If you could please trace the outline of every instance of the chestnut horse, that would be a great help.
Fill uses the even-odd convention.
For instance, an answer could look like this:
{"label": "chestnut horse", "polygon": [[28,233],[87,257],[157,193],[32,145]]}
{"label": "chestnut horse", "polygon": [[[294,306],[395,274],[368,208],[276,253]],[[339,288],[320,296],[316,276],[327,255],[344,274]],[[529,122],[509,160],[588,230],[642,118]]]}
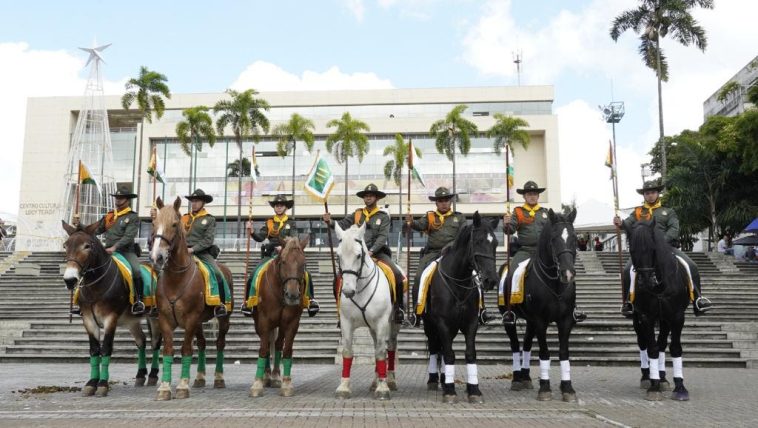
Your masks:
{"label": "chestnut horse", "polygon": [[[165,340],[163,351],[163,373],[162,380],[157,392],[156,400],[171,400],[172,365],[174,356],[173,341],[174,330],[179,326],[185,331],[181,348],[182,360],[182,370],[175,398],[188,398],[190,370],[193,355],[192,342],[193,337],[197,338],[198,352],[198,361],[197,374],[194,387],[205,387],[205,351],[206,343],[203,331],[202,323],[214,319],[214,307],[206,305],[206,289],[203,277],[196,262],[189,253],[180,214],[181,200],[178,196],[172,206],[165,206],[160,197],[155,203],[159,209],[153,227],[153,244],[149,257],[159,273],[156,296],[159,313],[160,330]],[[217,350],[214,388],[224,388],[223,365],[225,337],[229,329],[229,316],[218,319],[219,330],[216,345]],[[231,271],[225,266],[219,263],[219,267],[229,284],[230,292],[229,298],[233,308],[231,291],[233,287]]]}
{"label": "chestnut horse", "polygon": [[[145,360],[146,337],[141,328],[141,318],[131,315],[130,293],[116,264],[100,242],[94,235],[98,222],[86,227],[74,227],[63,221],[63,227],[69,236],[64,245],[66,256],[66,267],[63,278],[68,290],[79,287],[79,302],[83,323],[89,337],[90,353],[90,377],[83,389],[83,396],[106,396],[108,392],[109,367],[115,333],[118,325],[126,326],[132,335],[138,348],[138,371],[134,386],[144,386],[147,372]],[[148,318],[150,326],[153,353],[148,385],[157,384],[158,357],[161,341],[157,323],[154,319]]]}
{"label": "chestnut horse", "polygon": [[[306,235],[303,239],[287,238],[280,254],[271,261],[261,280],[260,289],[258,290],[259,302],[253,312],[255,330],[260,339],[259,354],[255,380],[250,389],[250,397],[258,397],[262,395],[265,384],[280,389],[279,395],[287,397],[294,395],[290,372],[292,364],[293,342],[297,332],[302,312],[302,298],[305,292],[305,257],[304,250],[310,238]],[[273,369],[269,369],[270,352],[273,341],[275,350]],[[282,376],[280,370],[280,361],[284,367]]]}

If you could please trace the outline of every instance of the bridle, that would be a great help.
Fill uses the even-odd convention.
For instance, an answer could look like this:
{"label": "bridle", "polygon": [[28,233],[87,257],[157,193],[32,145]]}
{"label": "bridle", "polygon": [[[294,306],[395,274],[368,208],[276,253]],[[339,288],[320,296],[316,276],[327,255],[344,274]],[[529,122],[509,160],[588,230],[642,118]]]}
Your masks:
{"label": "bridle", "polygon": [[[467,254],[471,255],[470,262],[473,268],[473,272],[470,276],[463,278],[456,278],[445,272],[440,263],[437,270],[439,272],[442,282],[445,287],[455,299],[457,306],[468,300],[473,295],[473,291],[478,289],[483,285],[482,270],[477,258],[482,258],[494,260],[496,256],[476,251],[474,247],[474,233],[475,227],[472,226],[469,235],[469,241],[467,247]],[[466,291],[465,297],[459,299],[457,295],[452,287]]]}
{"label": "bridle", "polygon": [[[363,268],[364,265],[368,265],[366,261],[367,254],[365,251],[363,241],[357,238],[353,240],[360,246],[361,250],[360,265],[358,271],[346,269],[341,271],[343,275],[348,274],[356,276],[356,283],[361,279],[367,279],[364,286],[361,288],[356,290],[353,296],[348,298],[360,311],[365,323],[370,329],[370,324],[367,319],[365,313],[368,306],[373,299],[378,289],[379,281],[379,267],[374,263],[374,268],[371,274],[367,276],[362,276]],[[371,294],[363,306],[359,305],[354,299],[354,298],[369,287],[373,282],[374,286]]]}
{"label": "bridle", "polygon": [[[569,248],[567,246],[557,253],[553,251],[553,247],[551,244],[549,248],[552,255],[552,264],[545,264],[541,257],[537,257],[537,262],[538,274],[544,278],[552,281],[559,280],[560,272],[559,263],[559,259],[563,254],[567,254],[571,255],[572,265],[575,265],[576,259],[576,248]],[[552,224],[552,227],[560,225],[570,225],[571,223],[563,221]],[[555,271],[555,275],[551,275],[549,271]]]}
{"label": "bridle", "polygon": [[[286,289],[285,284],[290,281],[295,281],[298,285],[298,289],[305,284],[303,275],[298,276],[288,276],[283,278],[279,275],[279,280],[282,288],[283,295]],[[277,259],[277,269],[281,274],[281,269],[280,267],[283,261],[281,253]]]}
{"label": "bridle", "polygon": [[[111,256],[107,254],[107,262],[92,268],[90,267],[90,261],[95,253],[91,251],[86,260],[86,265],[84,265],[76,259],[67,257],[66,262],[74,263],[79,266],[80,271],[80,275],[75,288],[81,289],[80,298],[83,298],[83,291],[98,283],[110,272],[113,261]],[[84,280],[87,275],[98,271],[104,267],[105,268],[102,274],[95,279],[85,283]],[[118,275],[113,275],[113,279],[103,293],[107,294],[111,289],[115,283]],[[93,238],[90,238],[90,248],[94,248],[96,243],[93,242]]]}

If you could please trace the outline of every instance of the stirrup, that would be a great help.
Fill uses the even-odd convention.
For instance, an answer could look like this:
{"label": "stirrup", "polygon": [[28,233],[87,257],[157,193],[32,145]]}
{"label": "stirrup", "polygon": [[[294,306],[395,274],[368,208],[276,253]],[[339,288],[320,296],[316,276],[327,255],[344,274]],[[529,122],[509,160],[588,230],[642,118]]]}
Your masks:
{"label": "stirrup", "polygon": [[145,312],[145,307],[144,303],[140,300],[138,300],[132,305],[131,310],[132,315],[143,315]]}
{"label": "stirrup", "polygon": [[399,306],[394,309],[393,317],[396,324],[403,324],[403,323],[405,319],[405,313],[402,307]]}
{"label": "stirrup", "polygon": [[408,316],[408,322],[410,326],[415,328],[421,326],[421,316],[418,316],[415,312],[411,312]]}
{"label": "stirrup", "polygon": [[587,318],[587,314],[582,311],[580,311],[575,308],[572,315],[575,322],[578,323],[585,321]]}
{"label": "stirrup", "polygon": [[80,307],[76,306],[73,306],[69,312],[71,313],[69,314],[81,316],[81,311]]}
{"label": "stirrup", "polygon": [[696,310],[702,313],[706,312],[714,307],[711,301],[706,297],[700,296],[695,301],[695,306]]}
{"label": "stirrup", "polygon": [[504,313],[502,319],[502,324],[506,326],[511,326],[516,324],[516,320],[517,318],[514,312],[509,310]]}
{"label": "stirrup", "polygon": [[489,312],[485,309],[487,308],[483,308],[479,311],[478,320],[480,325],[485,325],[496,318],[496,317],[488,313]]}
{"label": "stirrup", "polygon": [[621,308],[620,310],[621,314],[625,317],[630,318],[633,316],[634,312],[634,304],[628,301],[624,303],[623,303]]}
{"label": "stirrup", "polygon": [[307,309],[309,317],[313,317],[320,312],[320,307],[318,303],[315,299],[311,299],[309,305]]}
{"label": "stirrup", "polygon": [[252,317],[252,312],[253,314],[252,308],[246,307],[248,306],[243,303],[240,308],[240,312],[246,317]]}
{"label": "stirrup", "polygon": [[219,318],[228,316],[228,312],[226,309],[225,304],[217,305],[214,309],[214,317]]}

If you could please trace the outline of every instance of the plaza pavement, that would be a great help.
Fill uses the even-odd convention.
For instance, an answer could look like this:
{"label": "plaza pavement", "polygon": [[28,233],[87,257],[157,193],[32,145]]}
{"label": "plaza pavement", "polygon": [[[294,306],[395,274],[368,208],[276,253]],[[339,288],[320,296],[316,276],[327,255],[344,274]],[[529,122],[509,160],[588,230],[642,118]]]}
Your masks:
{"label": "plaza pavement", "polygon": [[[592,426],[709,426],[758,427],[758,402],[755,391],[758,380],[758,370],[687,368],[685,363],[685,383],[691,394],[691,402],[676,402],[667,398],[660,402],[645,402],[643,390],[639,389],[639,369],[631,367],[572,367],[573,384],[579,397],[579,403],[560,402],[558,366],[554,363],[551,371],[554,401],[538,403],[535,391],[510,392],[510,381],[501,377],[510,373],[510,366],[479,366],[480,386],[486,402],[480,405],[468,404],[465,399],[465,385],[458,384],[459,404],[442,404],[440,392],[426,390],[425,366],[407,365],[398,367],[399,390],[386,402],[374,401],[369,391],[374,366],[361,365],[353,367],[353,399],[341,400],[333,398],[341,370],[338,365],[293,365],[293,373],[296,395],[290,398],[279,397],[274,389],[267,389],[264,397],[253,399],[247,396],[256,366],[226,364],[226,389],[192,389],[190,399],[155,402],[155,387],[134,388],[135,366],[115,363],[111,368],[112,388],[107,398],[82,397],[80,392],[64,392],[33,394],[19,392],[39,386],[82,386],[89,373],[89,365],[71,364],[0,364],[0,427],[50,426],[55,427],[181,426],[185,427],[232,426],[298,427],[305,426],[330,427],[364,427],[469,426],[480,427],[527,426],[531,427]],[[465,367],[458,366],[456,380],[465,379]],[[174,386],[179,368],[174,366]]]}

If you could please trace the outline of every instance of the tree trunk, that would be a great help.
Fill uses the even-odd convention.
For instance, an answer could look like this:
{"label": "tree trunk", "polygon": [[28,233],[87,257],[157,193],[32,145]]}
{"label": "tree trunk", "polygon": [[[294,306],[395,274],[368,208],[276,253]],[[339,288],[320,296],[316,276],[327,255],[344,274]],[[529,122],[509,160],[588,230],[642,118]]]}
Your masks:
{"label": "tree trunk", "polygon": [[711,226],[712,234],[711,239],[709,243],[708,250],[710,253],[711,249],[711,243],[715,239],[716,235],[717,227],[717,221],[715,201],[714,195],[711,193],[708,197],[709,201],[710,215],[710,220],[712,227]]}
{"label": "tree trunk", "polygon": [[138,157],[137,178],[137,184],[136,189],[133,189],[132,192],[137,194],[135,209],[136,209],[138,216],[140,211],[140,194],[142,166],[142,154],[143,136],[145,120],[143,115],[142,123],[140,127],[140,137]]}
{"label": "tree trunk", "polygon": [[661,154],[661,163],[662,165],[661,170],[662,184],[665,184],[665,180],[667,175],[667,165],[666,148],[664,142],[664,127],[663,118],[662,95],[662,81],[661,77],[662,69],[661,61],[660,28],[659,24],[657,31],[656,41],[657,51],[656,50],[657,58],[657,78],[658,96],[659,118],[659,146]]}
{"label": "tree trunk", "polygon": [[400,267],[401,252],[402,232],[403,226],[402,203],[402,194],[403,196],[402,187],[402,182],[401,179],[398,183],[399,193],[398,214],[399,224],[397,248],[396,263]]}
{"label": "tree trunk", "polygon": [[[293,145],[292,152],[292,159],[293,157],[292,166],[292,191],[291,198],[294,202],[295,196],[295,174],[296,168],[295,170],[296,160],[296,141],[293,137],[292,141]],[[295,216],[295,212],[296,204],[292,208],[292,212],[291,212],[293,219]]]}
{"label": "tree trunk", "polygon": [[453,203],[452,207],[453,211],[456,211],[457,190],[456,175],[456,151],[455,138],[453,139],[452,150],[453,175],[453,189],[452,191],[455,196],[452,199]]}
{"label": "tree trunk", "polygon": [[[190,149],[190,164],[189,168],[188,187],[188,194],[189,196],[192,192],[192,179],[193,175],[194,157],[194,145],[191,144]],[[188,213],[191,209],[191,201],[187,200],[188,206]]]}
{"label": "tree trunk", "polygon": [[345,179],[344,204],[344,215],[347,216],[347,208],[348,204],[347,200],[348,196],[348,160],[346,157],[345,162]]}
{"label": "tree trunk", "polygon": [[[238,244],[241,237],[241,206],[242,202],[241,200],[242,186],[243,164],[243,158],[242,143],[241,138],[238,142],[239,152],[238,189],[238,200],[237,233],[237,242]],[[251,175],[253,172],[253,165],[251,159]]]}

